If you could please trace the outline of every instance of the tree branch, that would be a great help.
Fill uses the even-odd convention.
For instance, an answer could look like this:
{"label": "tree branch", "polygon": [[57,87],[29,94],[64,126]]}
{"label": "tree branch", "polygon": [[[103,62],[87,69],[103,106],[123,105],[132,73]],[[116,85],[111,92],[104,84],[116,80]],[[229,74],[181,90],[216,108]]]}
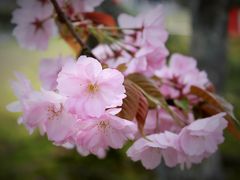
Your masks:
{"label": "tree branch", "polygon": [[92,53],[90,48],[85,44],[76,32],[74,28],[74,27],[69,19],[66,15],[61,9],[56,0],[51,0],[51,2],[53,5],[56,12],[58,16],[59,20],[66,24],[66,25],[70,32],[82,48],[82,54],[85,54],[93,57],[96,58],[93,53]]}

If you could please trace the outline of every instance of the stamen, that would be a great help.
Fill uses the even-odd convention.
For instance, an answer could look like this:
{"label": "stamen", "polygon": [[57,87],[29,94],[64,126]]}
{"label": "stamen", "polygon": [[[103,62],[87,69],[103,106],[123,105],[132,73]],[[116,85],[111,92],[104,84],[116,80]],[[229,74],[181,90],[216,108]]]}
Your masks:
{"label": "stamen", "polygon": [[95,84],[89,84],[88,87],[88,91],[91,93],[96,93],[94,92],[98,91],[98,86]]}
{"label": "stamen", "polygon": [[35,27],[35,32],[36,32],[41,29],[43,29],[43,21],[40,20],[36,18],[34,22],[30,23]]}
{"label": "stamen", "polygon": [[103,120],[99,122],[98,125],[98,129],[103,132],[105,133],[106,131],[110,126],[109,127],[109,122],[105,120]]}
{"label": "stamen", "polygon": [[62,114],[63,109],[63,105],[61,103],[59,110],[56,110],[56,107],[52,104],[50,105],[49,105],[47,109],[48,113],[48,120],[52,120],[57,117],[60,116],[61,112]]}

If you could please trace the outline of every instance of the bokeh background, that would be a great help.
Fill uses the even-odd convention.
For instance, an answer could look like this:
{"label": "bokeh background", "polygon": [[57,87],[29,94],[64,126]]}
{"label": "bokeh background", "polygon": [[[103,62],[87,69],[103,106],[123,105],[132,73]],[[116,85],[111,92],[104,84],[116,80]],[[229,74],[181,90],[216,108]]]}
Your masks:
{"label": "bokeh background", "polygon": [[[23,126],[17,124],[17,114],[7,112],[5,106],[15,98],[10,88],[9,81],[14,78],[13,73],[17,71],[23,72],[33,81],[34,87],[39,88],[38,71],[38,67],[39,63],[42,58],[71,54],[72,52],[68,47],[60,38],[56,38],[51,41],[48,51],[42,52],[28,51],[20,48],[12,35],[13,25],[10,24],[12,10],[17,7],[15,0],[0,0],[0,179],[9,179],[13,180],[18,179],[64,179],[86,179],[119,180],[178,179],[225,179],[236,180],[240,179],[240,142],[226,131],[226,141],[220,147],[219,151],[208,160],[204,161],[201,165],[196,165],[190,170],[181,171],[178,167],[172,169],[165,167],[162,163],[155,171],[148,171],[143,168],[140,163],[135,163],[126,158],[124,150],[114,151],[110,151],[106,159],[100,160],[92,155],[86,158],[81,158],[75,150],[67,150],[53,145],[48,141],[46,137],[41,137],[37,131],[31,137]],[[210,79],[214,82],[219,92],[223,96],[234,105],[236,116],[240,119],[240,1],[235,0],[163,0],[162,1],[166,18],[165,24],[170,33],[169,39],[167,43],[170,52],[178,52],[196,57],[199,61],[200,68],[208,71]],[[134,14],[140,11],[147,11],[154,7],[161,0],[105,0],[104,4],[98,10],[103,10],[116,16],[122,11]]]}

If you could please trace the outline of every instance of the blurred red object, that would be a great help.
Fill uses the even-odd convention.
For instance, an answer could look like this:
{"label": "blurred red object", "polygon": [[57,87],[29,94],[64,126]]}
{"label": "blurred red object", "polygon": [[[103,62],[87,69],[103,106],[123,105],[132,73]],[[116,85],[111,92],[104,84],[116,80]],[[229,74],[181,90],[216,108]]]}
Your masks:
{"label": "blurred red object", "polygon": [[228,20],[228,32],[230,36],[240,36],[240,7],[235,7],[231,9],[229,13]]}
{"label": "blurred red object", "polygon": [[121,3],[122,0],[112,0],[113,3],[117,5]]}

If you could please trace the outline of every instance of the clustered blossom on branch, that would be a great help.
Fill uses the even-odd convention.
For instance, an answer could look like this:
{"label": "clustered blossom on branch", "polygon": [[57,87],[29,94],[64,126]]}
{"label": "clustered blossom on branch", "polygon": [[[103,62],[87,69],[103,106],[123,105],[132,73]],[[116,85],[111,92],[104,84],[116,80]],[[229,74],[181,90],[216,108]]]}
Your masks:
{"label": "clustered blossom on branch", "polygon": [[[130,140],[134,141],[128,150],[126,155],[134,161],[141,161],[145,169],[155,169],[163,160],[168,167],[178,166],[190,168],[192,164],[200,163],[218,150],[218,145],[224,141],[223,130],[228,126],[234,129],[233,123],[232,106],[216,95],[211,87],[211,83],[208,79],[205,71],[200,71],[194,58],[176,53],[170,56],[168,61],[169,52],[165,45],[169,34],[164,27],[164,19],[161,5],[147,13],[135,17],[122,13],[118,18],[118,25],[111,15],[101,12],[95,12],[94,8],[100,5],[104,0],[35,0],[31,1],[25,0],[18,0],[19,7],[13,13],[12,21],[16,26],[13,33],[22,47],[37,50],[46,50],[50,39],[55,35],[58,29],[60,35],[80,56],[76,58],[60,56],[52,59],[48,58],[42,60],[39,72],[41,83],[41,91],[33,90],[31,83],[24,75],[16,73],[17,80],[12,82],[12,87],[18,100],[8,105],[8,110],[12,112],[22,112],[22,116],[18,119],[19,123],[24,125],[31,134],[36,129],[56,145],[68,148],[75,146],[80,155],[85,156],[92,154],[104,159],[109,148],[120,149]],[[88,40],[89,36],[94,36],[98,42],[94,49],[89,49]],[[87,56],[83,53],[90,53],[92,57]]]}

